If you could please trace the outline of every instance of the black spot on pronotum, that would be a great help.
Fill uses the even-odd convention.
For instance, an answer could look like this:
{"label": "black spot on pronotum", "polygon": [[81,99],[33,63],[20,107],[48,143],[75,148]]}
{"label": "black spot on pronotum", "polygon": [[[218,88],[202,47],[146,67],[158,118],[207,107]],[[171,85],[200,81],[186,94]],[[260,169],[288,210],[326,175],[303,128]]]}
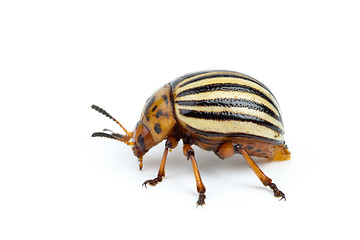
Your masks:
{"label": "black spot on pronotum", "polygon": [[162,133],[160,132],[162,131],[159,123],[156,123],[154,127],[155,132],[158,134]]}
{"label": "black spot on pronotum", "polygon": [[152,110],[152,112],[156,110],[157,106],[158,105],[155,105]]}
{"label": "black spot on pronotum", "polygon": [[145,107],[145,114],[146,116],[149,112],[149,109],[154,102],[155,98],[155,96],[154,96],[149,100],[148,101],[148,102]]}
{"label": "black spot on pronotum", "polygon": [[251,150],[255,147],[252,146],[247,146],[247,149]]}
{"label": "black spot on pronotum", "polygon": [[144,150],[146,149],[144,141],[144,138],[142,134],[140,134],[137,139],[139,147]]}
{"label": "black spot on pronotum", "polygon": [[159,117],[164,115],[165,114],[161,111],[163,110],[158,110],[156,114],[156,118],[160,118]]}
{"label": "black spot on pronotum", "polygon": [[164,100],[167,105],[168,103],[168,99],[166,95],[162,95],[162,97]]}
{"label": "black spot on pronotum", "polygon": [[146,119],[148,122],[150,120],[149,116],[147,116]]}

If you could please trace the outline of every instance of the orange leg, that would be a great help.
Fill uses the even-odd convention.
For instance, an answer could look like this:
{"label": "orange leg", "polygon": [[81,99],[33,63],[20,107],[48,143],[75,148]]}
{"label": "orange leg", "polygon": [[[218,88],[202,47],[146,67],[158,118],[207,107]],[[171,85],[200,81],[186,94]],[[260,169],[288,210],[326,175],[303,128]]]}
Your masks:
{"label": "orange leg", "polygon": [[286,200],[285,195],[284,193],[280,191],[274,183],[272,183],[272,180],[264,174],[261,170],[247,153],[244,149],[241,148],[239,144],[235,144],[234,146],[234,150],[242,154],[249,165],[254,172],[258,177],[263,184],[265,186],[269,186],[273,191],[275,197],[281,197],[280,201],[281,200],[283,199]]}
{"label": "orange leg", "polygon": [[147,184],[151,184],[149,185],[154,186],[158,183],[161,182],[163,177],[165,177],[165,165],[168,153],[168,150],[176,147],[177,143],[177,140],[173,138],[168,138],[165,144],[165,149],[162,158],[160,166],[158,173],[158,175],[156,178],[148,180],[145,181],[142,185],[146,187]]}
{"label": "orange leg", "polygon": [[197,190],[199,194],[197,205],[204,205],[205,203],[205,197],[206,199],[205,192],[206,190],[201,178],[196,160],[194,151],[189,144],[184,144],[183,149],[184,154],[187,158],[188,160],[191,159],[191,161],[195,177],[196,181]]}

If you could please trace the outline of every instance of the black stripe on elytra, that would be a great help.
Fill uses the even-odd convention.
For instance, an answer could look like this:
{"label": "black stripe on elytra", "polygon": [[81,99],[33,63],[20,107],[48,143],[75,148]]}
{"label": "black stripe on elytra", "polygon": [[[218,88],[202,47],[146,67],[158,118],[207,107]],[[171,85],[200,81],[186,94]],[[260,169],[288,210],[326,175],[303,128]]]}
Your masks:
{"label": "black stripe on elytra", "polygon": [[213,137],[213,138],[220,137],[218,138],[234,137],[239,138],[241,137],[246,138],[250,138],[258,140],[260,140],[272,143],[276,145],[284,144],[284,141],[282,140],[276,140],[260,136],[256,135],[241,133],[235,133],[237,132],[229,133],[223,133],[207,131],[203,131],[192,127],[188,125],[185,126],[191,131],[206,138]]}
{"label": "black stripe on elytra", "polygon": [[193,77],[197,75],[213,72],[214,71],[201,71],[203,72],[198,72],[190,73],[180,77],[169,83],[170,85],[173,89],[181,82],[189,78]]}
{"label": "black stripe on elytra", "polygon": [[279,112],[274,102],[266,95],[262,92],[252,87],[233,83],[217,83],[215,84],[211,84],[192,88],[182,91],[176,96],[179,97],[189,95],[206,92],[221,91],[233,91],[244,92],[254,94],[259,96],[271,103],[275,108]]}
{"label": "black stripe on elytra", "polygon": [[179,88],[180,88],[189,84],[195,82],[207,79],[214,78],[237,78],[249,81],[255,83],[259,85],[265,89],[270,93],[271,93],[269,89],[262,83],[258,81],[257,80],[245,75],[244,76],[238,75],[237,74],[239,73],[235,72],[232,72],[226,71],[230,73],[217,73],[220,71],[217,71],[212,74],[204,76],[200,76],[191,80],[180,85],[179,84]]}
{"label": "black stripe on elytra", "polygon": [[266,113],[277,120],[281,122],[281,117],[276,114],[269,108],[265,105],[249,100],[245,99],[227,98],[219,98],[215,99],[193,100],[182,100],[176,101],[177,104],[181,106],[198,106],[205,107],[209,106],[228,107],[226,108],[233,107],[237,107],[246,108]]}
{"label": "black stripe on elytra", "polygon": [[281,134],[283,134],[283,130],[282,129],[267,121],[261,118],[254,116],[245,114],[229,112],[228,111],[216,112],[209,112],[197,111],[185,109],[180,109],[180,114],[187,117],[202,119],[214,120],[221,121],[231,120],[236,121],[249,122],[257,124],[266,127],[275,131]]}

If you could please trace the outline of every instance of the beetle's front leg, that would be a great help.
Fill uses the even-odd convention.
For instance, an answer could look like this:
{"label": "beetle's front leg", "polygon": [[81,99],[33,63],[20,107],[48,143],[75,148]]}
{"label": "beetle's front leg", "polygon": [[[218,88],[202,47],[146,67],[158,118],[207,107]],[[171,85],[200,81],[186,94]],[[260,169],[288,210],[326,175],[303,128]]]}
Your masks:
{"label": "beetle's front leg", "polygon": [[171,149],[175,148],[177,145],[177,141],[175,138],[171,137],[172,138],[167,139],[165,145],[165,149],[162,158],[160,166],[158,173],[158,175],[156,178],[148,180],[145,181],[142,185],[146,187],[147,184],[151,184],[149,185],[154,186],[158,183],[161,182],[163,177],[165,177],[165,165],[168,153],[168,150]]}
{"label": "beetle's front leg", "polygon": [[195,177],[196,181],[197,190],[199,194],[197,205],[204,205],[205,203],[205,197],[206,199],[205,192],[206,190],[201,178],[196,160],[194,151],[189,144],[184,144],[183,148],[183,152],[185,156],[186,156],[188,160],[191,159],[191,161]]}

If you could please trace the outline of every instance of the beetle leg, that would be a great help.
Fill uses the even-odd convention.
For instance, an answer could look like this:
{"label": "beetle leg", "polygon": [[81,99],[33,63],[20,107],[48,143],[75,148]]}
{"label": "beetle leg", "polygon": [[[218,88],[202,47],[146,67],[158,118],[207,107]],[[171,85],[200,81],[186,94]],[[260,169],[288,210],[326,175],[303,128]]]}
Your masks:
{"label": "beetle leg", "polygon": [[191,161],[195,177],[196,181],[197,191],[199,194],[198,200],[197,202],[197,206],[206,204],[205,203],[205,197],[206,199],[205,192],[206,190],[201,178],[196,160],[194,151],[189,144],[184,144],[183,149],[183,151],[188,160],[191,159]]}
{"label": "beetle leg", "polygon": [[164,153],[163,154],[160,166],[158,173],[158,175],[156,178],[148,180],[147,180],[141,185],[146,187],[147,184],[151,184],[149,185],[154,186],[158,183],[161,182],[163,177],[165,177],[165,165],[169,149],[175,148],[177,144],[177,140],[173,138],[170,138],[166,140]]}
{"label": "beetle leg", "polygon": [[234,146],[234,150],[237,152],[242,154],[249,165],[254,172],[258,177],[263,184],[265,186],[269,186],[273,191],[275,197],[281,197],[281,199],[280,200],[284,199],[286,202],[285,194],[277,188],[276,184],[272,183],[272,179],[271,179],[265,175],[262,171],[253,160],[247,153],[244,149],[241,148],[239,144],[235,144]]}

